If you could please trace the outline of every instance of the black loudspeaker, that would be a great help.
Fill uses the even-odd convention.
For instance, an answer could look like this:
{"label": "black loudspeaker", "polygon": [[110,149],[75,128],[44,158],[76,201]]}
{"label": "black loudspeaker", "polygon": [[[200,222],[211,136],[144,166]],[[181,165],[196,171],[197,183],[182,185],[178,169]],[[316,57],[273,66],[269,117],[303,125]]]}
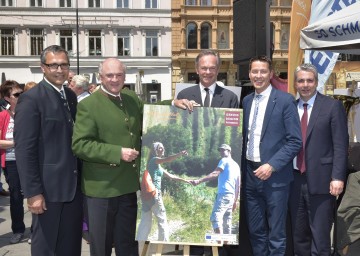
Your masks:
{"label": "black loudspeaker", "polygon": [[233,31],[234,44],[233,53],[234,63],[239,64],[247,63],[253,57],[259,55],[266,55],[270,57],[270,28],[268,0],[236,0],[233,4],[233,11],[234,33]]}

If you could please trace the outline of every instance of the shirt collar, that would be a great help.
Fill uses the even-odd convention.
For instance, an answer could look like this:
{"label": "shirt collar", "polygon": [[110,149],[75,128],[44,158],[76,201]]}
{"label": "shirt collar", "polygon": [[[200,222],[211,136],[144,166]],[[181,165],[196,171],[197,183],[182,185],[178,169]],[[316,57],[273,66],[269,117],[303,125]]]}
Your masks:
{"label": "shirt collar", "polygon": [[[270,84],[264,91],[260,93],[260,95],[268,97],[270,96],[272,90],[272,86]],[[255,96],[258,95],[255,90]]]}
{"label": "shirt collar", "polygon": [[60,93],[61,90],[64,91],[64,87],[62,84],[61,88],[62,89],[60,89],[47,80],[45,76],[44,79],[44,80],[53,87],[56,91]]}
{"label": "shirt collar", "polygon": [[303,106],[304,103],[306,103],[310,106],[308,107],[312,107],[314,104],[315,98],[316,100],[317,92],[306,102],[304,102],[300,97],[299,100],[299,105],[302,106]]}
{"label": "shirt collar", "polygon": [[[216,85],[216,83],[214,83],[210,86],[206,88],[209,88],[209,91],[213,93],[214,93]],[[204,90],[205,88],[201,83],[200,86],[201,90]]]}
{"label": "shirt collar", "polygon": [[114,97],[119,97],[121,100],[120,91],[118,94],[114,94],[110,92],[107,90],[106,89],[102,84],[101,87],[101,88],[105,93],[110,95]]}

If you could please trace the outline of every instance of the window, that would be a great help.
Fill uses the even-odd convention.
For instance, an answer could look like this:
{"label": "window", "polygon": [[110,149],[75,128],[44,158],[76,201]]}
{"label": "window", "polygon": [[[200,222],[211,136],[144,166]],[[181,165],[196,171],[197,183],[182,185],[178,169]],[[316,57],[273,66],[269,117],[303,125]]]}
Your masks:
{"label": "window", "polygon": [[223,23],[219,22],[218,24],[217,31],[217,37],[218,49],[229,49],[229,23]]}
{"label": "window", "polygon": [[129,8],[129,0],[117,0],[117,8]]}
{"label": "window", "polygon": [[289,7],[290,6],[291,8],[292,4],[292,0],[281,0],[280,2],[280,6],[285,6],[283,7],[288,6]]}
{"label": "window", "polygon": [[89,0],[88,2],[88,6],[91,7],[100,7],[100,0]]}
{"label": "window", "polygon": [[200,5],[203,6],[211,6],[211,0],[201,0]]}
{"label": "window", "polygon": [[99,30],[89,30],[89,55],[93,56],[96,55],[100,56],[102,55],[101,48],[102,50],[101,43],[101,31]]}
{"label": "window", "polygon": [[280,37],[281,37],[280,45],[280,49],[285,50],[287,50],[288,49],[289,41],[290,28],[290,24],[288,23],[285,23],[281,24],[281,33]]}
{"label": "window", "polygon": [[196,6],[197,3],[195,2],[198,0],[186,0],[186,3],[185,4],[189,6]]}
{"label": "window", "polygon": [[13,0],[1,0],[0,2],[2,7],[9,7],[13,6]]}
{"label": "window", "polygon": [[1,55],[14,55],[14,37],[15,39],[14,29],[0,29],[0,39]]}
{"label": "window", "polygon": [[72,31],[70,30],[61,30],[60,33],[60,44],[67,52],[68,50],[69,55],[73,55],[73,51],[72,36]]}
{"label": "window", "polygon": [[199,82],[199,77],[197,73],[188,73],[188,81],[186,82],[190,83],[194,83],[198,84]]}
{"label": "window", "polygon": [[31,55],[40,55],[40,54],[44,47],[43,46],[44,37],[43,34],[43,30],[41,29],[30,29],[30,39]]}
{"label": "window", "polygon": [[30,0],[30,7],[42,7],[42,0]]}
{"label": "window", "polygon": [[60,0],[60,7],[72,7],[71,0]]}
{"label": "window", "polygon": [[146,33],[146,56],[158,56],[158,31],[156,30],[147,30]]}
{"label": "window", "polygon": [[211,48],[211,31],[212,33],[211,25],[208,23],[203,23],[201,26],[201,32],[200,30],[201,38],[201,49],[207,49]]}
{"label": "window", "polygon": [[187,32],[186,30],[187,40],[187,49],[197,49],[197,27],[195,23],[189,23],[187,26]]}
{"label": "window", "polygon": [[232,0],[218,0],[218,5],[221,6],[230,6],[231,5],[230,1]]}
{"label": "window", "polygon": [[157,0],[145,0],[145,8],[158,8],[157,5]]}
{"label": "window", "polygon": [[118,56],[130,56],[130,30],[124,29],[118,31]]}

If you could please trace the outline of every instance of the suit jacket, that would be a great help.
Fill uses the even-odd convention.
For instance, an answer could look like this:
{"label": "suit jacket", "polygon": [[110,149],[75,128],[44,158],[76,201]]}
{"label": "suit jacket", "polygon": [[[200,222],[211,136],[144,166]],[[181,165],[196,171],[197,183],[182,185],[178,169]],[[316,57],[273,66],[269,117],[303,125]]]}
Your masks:
{"label": "suit jacket", "polygon": [[[292,95],[285,93],[274,88],[272,88],[266,109],[262,129],[260,141],[260,152],[261,164],[269,163],[276,170],[267,181],[272,187],[278,187],[288,185],[293,179],[293,171],[292,161],[302,147],[300,121],[295,100]],[[248,132],[250,112],[254,93],[251,93],[244,98],[243,103],[243,140],[242,163],[242,170],[246,170],[246,154],[248,138]]]}
{"label": "suit jacket", "polygon": [[140,161],[140,156],[132,163],[121,160],[121,153],[122,147],[129,148],[134,148],[140,152],[140,144],[142,124],[143,104],[134,92],[126,89],[121,91],[121,95],[122,101],[110,96],[100,89],[80,102],[78,106],[77,119],[75,124],[72,148],[75,154],[83,160],[82,185],[82,189],[85,195],[94,197],[103,198],[114,197],[134,192],[140,189],[139,179]]}
{"label": "suit jacket", "polygon": [[[231,91],[225,88],[218,85],[216,85],[211,104],[211,107],[226,108],[239,108],[239,104],[238,97]],[[202,106],[203,104],[201,96],[200,86],[199,85],[195,85],[184,89],[178,93],[177,98],[178,99],[184,99],[193,100],[198,103]]]}
{"label": "suit jacket", "polygon": [[308,188],[310,194],[329,194],[329,186],[331,179],[343,180],[345,183],[347,171],[347,163],[349,140],[347,124],[347,118],[345,110],[341,102],[321,94],[317,93],[312,111],[310,117],[308,125],[305,146],[305,159]]}
{"label": "suit jacket", "polygon": [[68,106],[63,103],[59,93],[49,84],[44,79],[34,88],[22,94],[17,103],[14,127],[15,150],[18,170],[23,191],[26,198],[34,196],[38,194],[43,194],[46,200],[52,202],[68,202],[73,199],[76,191],[77,183],[80,174],[77,168],[77,159],[73,154],[71,147],[71,141],[77,103],[76,95],[69,88],[64,88],[68,104]]}

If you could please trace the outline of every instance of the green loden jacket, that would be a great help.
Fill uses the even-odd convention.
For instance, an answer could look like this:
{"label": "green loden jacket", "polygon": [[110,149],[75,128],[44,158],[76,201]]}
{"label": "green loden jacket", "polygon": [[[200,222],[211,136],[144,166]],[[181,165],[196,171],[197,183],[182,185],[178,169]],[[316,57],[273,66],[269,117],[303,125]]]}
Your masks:
{"label": "green loden jacket", "polygon": [[72,143],[73,153],[83,160],[83,165],[81,183],[83,193],[88,196],[100,198],[106,198],[113,197],[135,192],[140,189],[139,180],[140,156],[134,161],[130,163],[121,160],[121,151],[122,147],[129,148],[134,148],[140,152],[143,108],[143,104],[134,92],[129,90],[121,90],[121,101],[107,94],[100,89],[80,102],[78,105]]}

